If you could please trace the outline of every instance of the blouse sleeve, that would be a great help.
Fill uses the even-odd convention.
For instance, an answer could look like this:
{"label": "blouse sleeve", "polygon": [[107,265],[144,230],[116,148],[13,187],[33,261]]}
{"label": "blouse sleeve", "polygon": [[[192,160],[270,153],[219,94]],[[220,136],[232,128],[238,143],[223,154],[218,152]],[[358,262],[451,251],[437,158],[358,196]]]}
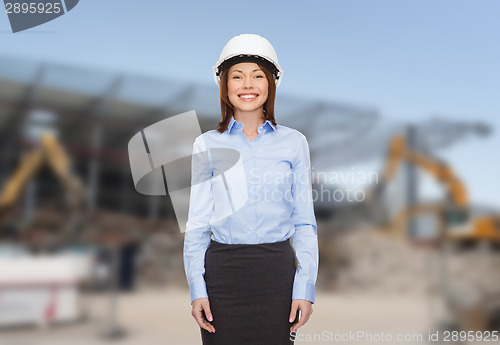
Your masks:
{"label": "blouse sleeve", "polygon": [[191,185],[189,205],[188,220],[186,224],[183,253],[185,272],[190,289],[191,305],[195,299],[202,298],[208,298],[204,276],[205,272],[204,263],[204,259],[205,253],[210,243],[210,237],[211,231],[210,222],[213,212],[213,203],[211,181],[212,174],[210,166],[208,163],[208,154],[202,137],[198,136],[193,145]]}
{"label": "blouse sleeve", "polygon": [[291,217],[295,226],[295,231],[292,237],[297,260],[297,269],[293,286],[292,299],[304,299],[314,303],[315,297],[315,286],[317,277],[319,258],[317,227],[313,204],[311,178],[310,154],[307,140],[305,136],[301,134],[298,147],[296,151],[297,155],[295,165],[292,169],[293,174],[292,195],[294,206]]}

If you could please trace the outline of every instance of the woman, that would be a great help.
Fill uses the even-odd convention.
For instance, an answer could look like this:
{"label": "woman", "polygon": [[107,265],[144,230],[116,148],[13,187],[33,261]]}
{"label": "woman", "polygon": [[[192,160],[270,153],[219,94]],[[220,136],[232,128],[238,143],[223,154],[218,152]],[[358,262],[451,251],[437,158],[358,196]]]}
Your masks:
{"label": "woman", "polygon": [[296,330],[305,324],[312,313],[318,265],[318,243],[311,188],[310,155],[307,141],[304,135],[295,129],[276,124],[274,113],[275,92],[283,74],[272,45],[264,38],[258,35],[244,34],[232,38],[223,49],[219,62],[214,67],[214,77],[220,88],[222,118],[216,130],[211,130],[197,137],[193,146],[192,182],[189,212],[184,245],[185,270],[191,293],[192,314],[200,327],[203,344],[273,345],[292,344]]}

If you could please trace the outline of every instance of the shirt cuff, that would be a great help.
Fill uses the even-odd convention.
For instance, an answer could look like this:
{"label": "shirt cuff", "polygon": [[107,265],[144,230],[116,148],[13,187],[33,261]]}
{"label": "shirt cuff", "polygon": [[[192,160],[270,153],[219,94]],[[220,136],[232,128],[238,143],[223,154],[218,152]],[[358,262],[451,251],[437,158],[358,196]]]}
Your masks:
{"label": "shirt cuff", "polygon": [[314,304],[315,298],[315,284],[313,284],[309,282],[303,282],[295,280],[293,286],[292,296],[292,300],[295,299],[300,299],[307,300]]}
{"label": "shirt cuff", "polygon": [[191,303],[192,304],[194,300],[198,299],[199,298],[208,298],[208,295],[206,289],[206,285],[204,281],[205,280],[200,280],[193,282],[190,287]]}

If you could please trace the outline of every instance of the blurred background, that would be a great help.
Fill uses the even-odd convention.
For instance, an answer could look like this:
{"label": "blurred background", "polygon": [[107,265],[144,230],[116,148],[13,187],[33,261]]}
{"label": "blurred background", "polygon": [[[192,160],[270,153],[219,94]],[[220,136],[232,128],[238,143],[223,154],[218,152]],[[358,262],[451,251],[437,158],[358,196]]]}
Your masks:
{"label": "blurred background", "polygon": [[213,81],[212,68],[227,40],[240,33],[255,33],[266,37],[275,47],[285,76],[276,94],[276,122],[299,130],[307,136],[311,151],[315,209],[320,249],[320,263],[314,312],[308,323],[298,331],[296,343],[342,342],[340,336],[355,333],[357,343],[390,342],[428,343],[447,342],[480,343],[500,329],[500,200],[498,177],[500,87],[499,4],[491,1],[422,1],[368,0],[297,3],[253,1],[250,6],[226,2],[104,1],[81,1],[71,12],[38,27],[13,34],[4,11],[0,17],[0,344],[104,344],[114,340],[124,344],[201,344],[199,328],[192,317],[182,258],[183,240],[169,196],[146,196],[135,191],[127,151],[128,140],[142,129],[171,116],[195,109],[203,132],[215,128],[220,117],[218,88]]}

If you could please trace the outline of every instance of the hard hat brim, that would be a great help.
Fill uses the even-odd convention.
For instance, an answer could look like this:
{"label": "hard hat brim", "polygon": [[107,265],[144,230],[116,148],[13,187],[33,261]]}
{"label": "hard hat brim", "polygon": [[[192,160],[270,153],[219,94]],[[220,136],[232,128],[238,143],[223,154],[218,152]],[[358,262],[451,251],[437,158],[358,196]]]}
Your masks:
{"label": "hard hat brim", "polygon": [[228,69],[232,66],[239,63],[248,62],[254,62],[264,67],[272,73],[277,78],[279,71],[277,67],[273,63],[266,59],[260,56],[254,55],[241,54],[241,55],[234,56],[230,58],[225,60],[219,65],[217,75],[220,76],[220,73],[226,69]]}

